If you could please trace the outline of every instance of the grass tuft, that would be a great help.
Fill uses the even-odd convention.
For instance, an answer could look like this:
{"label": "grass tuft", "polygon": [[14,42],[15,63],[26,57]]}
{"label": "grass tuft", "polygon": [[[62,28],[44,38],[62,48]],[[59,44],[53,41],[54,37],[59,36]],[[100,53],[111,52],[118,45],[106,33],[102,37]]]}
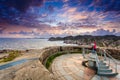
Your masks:
{"label": "grass tuft", "polygon": [[9,54],[8,56],[3,58],[3,59],[0,60],[0,62],[6,62],[11,61],[22,54],[20,54],[20,51],[15,50],[17,51],[11,51],[6,53]]}

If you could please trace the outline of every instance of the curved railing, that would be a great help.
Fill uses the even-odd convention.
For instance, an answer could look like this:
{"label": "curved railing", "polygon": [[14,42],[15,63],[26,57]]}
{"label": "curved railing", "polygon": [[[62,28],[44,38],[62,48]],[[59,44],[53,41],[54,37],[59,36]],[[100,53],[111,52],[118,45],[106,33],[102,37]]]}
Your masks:
{"label": "curved railing", "polygon": [[[87,58],[87,55],[85,55],[90,53],[88,52],[91,52],[91,50],[83,48],[82,47],[82,52],[83,50],[82,54],[84,58],[89,59],[89,55],[88,56]],[[99,67],[99,60],[97,52],[95,50],[95,59],[98,69]]]}
{"label": "curved railing", "polygon": [[[104,61],[105,59],[107,63],[108,61],[108,65],[111,67],[112,67],[113,70],[117,73],[118,73],[117,66],[119,64],[118,61],[109,54],[108,53],[109,51],[107,50],[102,50],[103,52]],[[108,51],[108,52],[107,52],[107,51]]]}
{"label": "curved railing", "polygon": [[97,65],[98,71],[99,69],[99,65],[100,67],[99,62],[101,60],[99,60],[97,52],[95,51],[96,58],[95,59]]}
{"label": "curved railing", "polygon": [[[120,64],[119,61],[118,61],[114,58],[108,53],[110,51],[103,49],[99,49],[98,51],[97,49],[97,53],[95,50],[95,59],[97,68],[99,69],[100,65],[100,63],[99,65],[100,61],[106,61],[104,62],[108,64],[108,66],[110,66],[115,73],[118,73],[118,70],[117,65]],[[89,59],[86,54],[87,53],[89,52],[87,49],[83,48],[83,57],[89,60]],[[99,55],[99,56],[98,57],[98,55]]]}

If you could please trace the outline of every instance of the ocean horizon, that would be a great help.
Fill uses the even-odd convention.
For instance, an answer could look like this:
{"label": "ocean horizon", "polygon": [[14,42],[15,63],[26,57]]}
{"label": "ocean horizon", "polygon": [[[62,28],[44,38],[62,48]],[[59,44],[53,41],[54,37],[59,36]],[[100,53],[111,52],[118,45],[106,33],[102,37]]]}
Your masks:
{"label": "ocean horizon", "polygon": [[0,38],[0,50],[8,49],[15,50],[19,50],[34,49],[41,49],[46,47],[57,46],[67,46],[70,45],[68,46],[73,45],[75,44],[67,44],[62,42],[64,41],[50,41],[47,39],[41,38],[43,39],[39,38]]}

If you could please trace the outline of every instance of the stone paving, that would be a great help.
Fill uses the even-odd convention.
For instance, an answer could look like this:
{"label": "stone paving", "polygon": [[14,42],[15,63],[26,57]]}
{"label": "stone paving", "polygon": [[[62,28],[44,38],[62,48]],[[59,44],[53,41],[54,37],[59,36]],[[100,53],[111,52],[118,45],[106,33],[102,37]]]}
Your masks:
{"label": "stone paving", "polygon": [[[54,75],[56,78],[56,80],[120,80],[120,71],[119,69],[119,74],[115,77],[105,77],[96,75],[94,70],[91,69],[83,66],[82,63],[83,59],[84,60],[81,54],[67,54],[63,55],[59,57],[58,57],[53,61],[52,66],[52,71]],[[120,65],[118,65],[118,68],[120,68]]]}

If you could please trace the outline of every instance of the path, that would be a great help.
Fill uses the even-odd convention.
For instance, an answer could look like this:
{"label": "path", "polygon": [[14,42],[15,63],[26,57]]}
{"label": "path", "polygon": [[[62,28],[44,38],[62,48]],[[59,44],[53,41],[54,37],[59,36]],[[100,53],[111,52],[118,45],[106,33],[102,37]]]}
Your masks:
{"label": "path", "polygon": [[[83,66],[82,64],[83,58],[81,54],[65,54],[67,55],[63,55],[61,56],[56,58],[53,62],[52,67],[52,71],[55,76],[57,80],[120,80],[120,75],[119,73],[116,77],[112,78],[112,77],[110,78],[96,75],[94,70],[91,69]],[[117,67],[120,68],[120,65]],[[120,69],[119,72],[120,74]]]}
{"label": "path", "polygon": [[0,70],[1,70],[14,66],[21,64],[30,60],[39,60],[39,58],[31,58],[29,59],[23,59],[11,62],[8,63],[3,65],[0,65]]}

